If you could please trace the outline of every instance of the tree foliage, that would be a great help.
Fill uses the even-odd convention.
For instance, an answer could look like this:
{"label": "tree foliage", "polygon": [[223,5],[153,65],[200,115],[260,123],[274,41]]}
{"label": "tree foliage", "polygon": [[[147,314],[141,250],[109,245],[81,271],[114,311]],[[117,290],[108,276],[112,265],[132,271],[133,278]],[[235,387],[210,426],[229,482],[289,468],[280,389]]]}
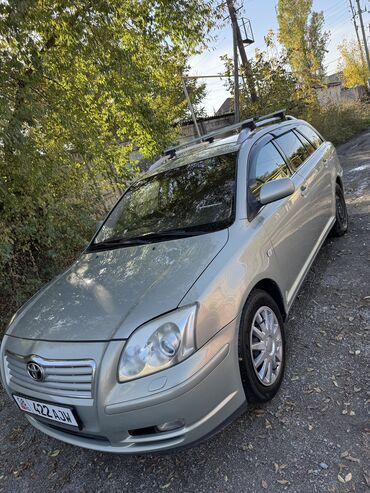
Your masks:
{"label": "tree foliage", "polygon": [[85,242],[92,231],[93,217],[102,213],[102,195],[107,188],[120,188],[136,171],[135,163],[130,163],[131,152],[137,148],[146,158],[155,155],[173,138],[173,121],[185,115],[187,108],[181,92],[181,77],[186,67],[188,57],[206,43],[215,15],[213,3],[205,0],[97,0],[93,2],[58,0],[9,0],[0,4],[0,241],[1,296],[6,297],[12,293],[17,296],[19,285],[28,286],[31,291],[68,261]]}
{"label": "tree foliage", "polygon": [[[251,100],[247,84],[242,80],[240,87],[240,105],[242,117],[249,117],[268,113],[280,108],[286,108],[288,112],[300,112],[303,104],[297,92],[297,80],[290,68],[286,52],[278,49],[274,34],[270,31],[265,38],[266,50],[255,49],[254,57],[250,59],[250,67],[251,73],[255,82],[258,99],[254,104]],[[225,64],[226,72],[229,76],[227,83],[228,88],[233,94],[234,90],[233,69],[233,61],[228,55],[221,58]]]}
{"label": "tree foliage", "polygon": [[363,54],[361,51],[359,46],[353,42],[345,41],[339,46],[341,58],[338,65],[339,70],[342,72],[345,86],[349,88],[358,85],[367,85],[368,71]]}
{"label": "tree foliage", "polygon": [[279,41],[286,48],[288,59],[293,71],[299,82],[299,87],[303,95],[307,99],[314,99],[314,93],[313,86],[319,84],[324,74],[324,69],[323,62],[326,51],[326,45],[329,37],[329,33],[323,31],[324,17],[323,12],[312,12],[312,6],[313,0],[279,0],[278,7]]}

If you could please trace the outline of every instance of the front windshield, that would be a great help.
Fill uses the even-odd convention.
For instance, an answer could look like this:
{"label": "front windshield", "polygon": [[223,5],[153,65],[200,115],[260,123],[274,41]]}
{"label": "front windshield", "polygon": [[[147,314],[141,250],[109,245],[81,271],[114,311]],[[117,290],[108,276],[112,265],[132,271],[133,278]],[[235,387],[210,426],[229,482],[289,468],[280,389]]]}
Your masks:
{"label": "front windshield", "polygon": [[195,233],[199,230],[211,231],[224,228],[232,223],[234,212],[236,161],[236,152],[212,157],[161,172],[143,179],[133,184],[124,195],[107,219],[95,240],[94,244],[127,240],[153,235],[158,235],[172,232]]}

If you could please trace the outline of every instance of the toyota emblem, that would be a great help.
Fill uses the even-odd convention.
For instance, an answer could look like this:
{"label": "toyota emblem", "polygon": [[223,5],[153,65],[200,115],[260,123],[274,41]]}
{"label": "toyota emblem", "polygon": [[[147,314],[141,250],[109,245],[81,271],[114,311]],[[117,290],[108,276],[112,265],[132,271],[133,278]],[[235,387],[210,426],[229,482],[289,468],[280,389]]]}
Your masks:
{"label": "toyota emblem", "polygon": [[42,381],[44,378],[44,368],[37,363],[32,361],[27,364],[27,372],[30,377],[34,380],[38,381]]}

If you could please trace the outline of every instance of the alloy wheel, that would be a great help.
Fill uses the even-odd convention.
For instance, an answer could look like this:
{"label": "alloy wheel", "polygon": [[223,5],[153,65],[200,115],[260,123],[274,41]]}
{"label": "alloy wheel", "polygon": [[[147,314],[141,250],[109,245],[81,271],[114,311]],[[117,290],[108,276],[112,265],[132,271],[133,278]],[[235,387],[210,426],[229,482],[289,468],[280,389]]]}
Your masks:
{"label": "alloy wheel", "polygon": [[258,379],[263,385],[268,386],[272,385],[276,380],[282,368],[283,353],[282,336],[280,326],[277,318],[274,312],[270,307],[262,306],[257,311],[253,319],[250,335],[250,351],[254,370]]}

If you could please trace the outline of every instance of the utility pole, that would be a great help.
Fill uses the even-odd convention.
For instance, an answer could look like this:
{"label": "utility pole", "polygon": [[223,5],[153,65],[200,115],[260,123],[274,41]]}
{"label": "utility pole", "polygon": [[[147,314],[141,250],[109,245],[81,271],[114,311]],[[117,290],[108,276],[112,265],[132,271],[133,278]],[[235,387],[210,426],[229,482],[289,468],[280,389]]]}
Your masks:
{"label": "utility pole", "polygon": [[357,22],[356,21],[356,13],[353,5],[352,0],[349,0],[350,7],[352,12],[352,17],[355,30],[358,43],[360,51],[361,58],[363,66],[365,66],[365,60],[364,56],[363,49],[359,35]]}
{"label": "utility pole", "polygon": [[233,41],[234,63],[234,103],[235,123],[240,123],[240,99],[239,76],[239,66],[238,53],[237,38],[235,26],[233,24]]}
{"label": "utility pole", "polygon": [[233,0],[227,0],[227,4],[231,21],[235,32],[236,40],[240,55],[241,56],[242,66],[244,68],[248,87],[250,94],[252,103],[257,101],[257,95],[251,70],[251,66],[249,61],[247,57],[241,34],[239,26],[236,12]]}
{"label": "utility pole", "polygon": [[193,106],[190,99],[187,89],[184,79],[182,79],[182,83],[183,89],[184,94],[187,101],[188,106],[192,116],[193,121],[198,137],[201,137],[201,133],[198,125]]}
{"label": "utility pole", "polygon": [[360,0],[356,0],[361,29],[363,38],[363,43],[364,45],[367,62],[368,70],[370,74],[370,58],[369,51],[367,43],[366,35],[364,26],[362,14],[363,12],[360,5]]}

